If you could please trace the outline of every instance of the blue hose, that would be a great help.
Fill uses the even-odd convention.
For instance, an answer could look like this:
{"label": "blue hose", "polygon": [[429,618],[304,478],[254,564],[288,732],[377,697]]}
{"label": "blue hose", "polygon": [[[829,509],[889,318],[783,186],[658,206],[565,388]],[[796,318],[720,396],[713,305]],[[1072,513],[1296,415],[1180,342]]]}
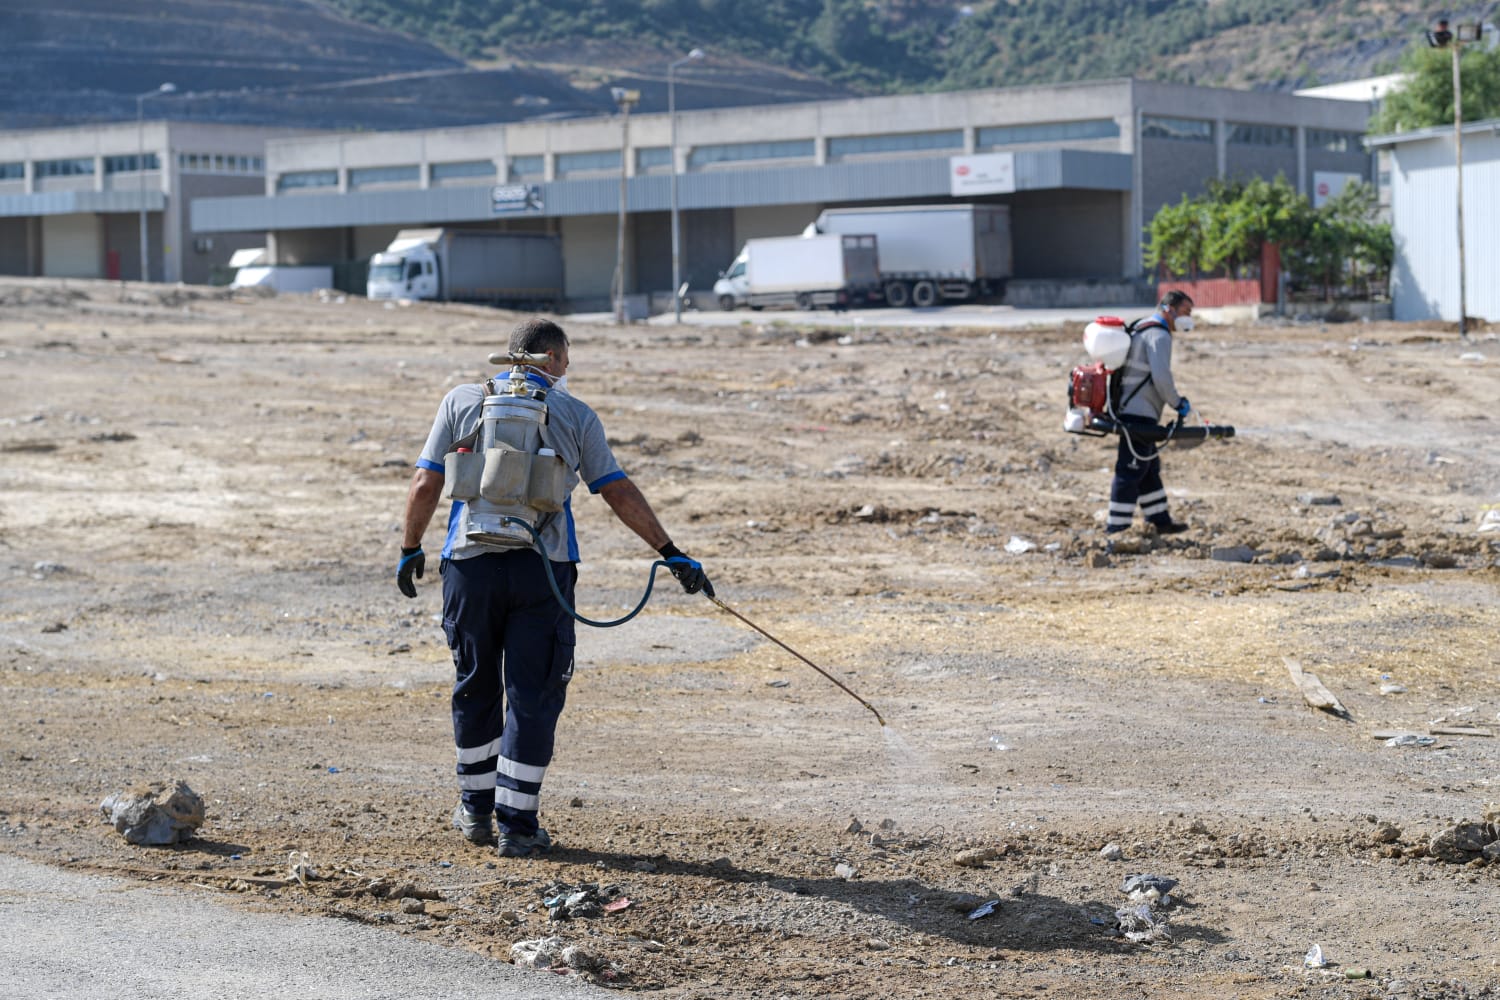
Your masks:
{"label": "blue hose", "polygon": [[652,563],[647,585],[642,598],[635,608],[621,618],[605,621],[596,621],[580,615],[565,599],[556,581],[550,559],[547,555],[539,533],[532,525],[520,518],[512,516],[503,516],[501,522],[522,526],[531,535],[535,549],[541,556],[547,579],[554,595],[560,606],[576,621],[589,626],[603,628],[619,626],[629,621],[642,611],[648,602],[653,589],[657,569],[668,565],[664,560],[657,560]]}

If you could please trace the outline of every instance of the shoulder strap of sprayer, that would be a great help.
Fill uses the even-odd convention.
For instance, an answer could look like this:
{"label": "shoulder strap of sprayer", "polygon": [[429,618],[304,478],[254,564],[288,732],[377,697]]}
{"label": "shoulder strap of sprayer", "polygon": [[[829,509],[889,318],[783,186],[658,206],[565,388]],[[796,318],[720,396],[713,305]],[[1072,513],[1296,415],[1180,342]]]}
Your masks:
{"label": "shoulder strap of sprayer", "polygon": [[[1165,324],[1152,315],[1137,320],[1127,325],[1126,330],[1131,339],[1130,351],[1135,349],[1135,335],[1142,330],[1154,327],[1168,329]],[[1152,379],[1150,368],[1148,363],[1146,376],[1119,402],[1118,407],[1122,410]]]}

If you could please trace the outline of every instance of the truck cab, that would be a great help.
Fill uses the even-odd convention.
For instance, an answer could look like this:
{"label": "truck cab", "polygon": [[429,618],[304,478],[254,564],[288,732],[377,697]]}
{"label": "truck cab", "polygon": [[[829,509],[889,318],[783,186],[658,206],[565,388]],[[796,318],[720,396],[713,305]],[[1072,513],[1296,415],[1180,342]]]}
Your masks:
{"label": "truck cab", "polygon": [[714,296],[724,311],[731,311],[739,304],[748,299],[750,288],[747,274],[748,262],[748,253],[743,248],[727,271],[723,272],[713,287]]}
{"label": "truck cab", "polygon": [[393,247],[372,256],[367,281],[367,297],[372,300],[391,299],[431,300],[440,298],[439,270],[438,261],[429,244],[420,244],[403,248]]}

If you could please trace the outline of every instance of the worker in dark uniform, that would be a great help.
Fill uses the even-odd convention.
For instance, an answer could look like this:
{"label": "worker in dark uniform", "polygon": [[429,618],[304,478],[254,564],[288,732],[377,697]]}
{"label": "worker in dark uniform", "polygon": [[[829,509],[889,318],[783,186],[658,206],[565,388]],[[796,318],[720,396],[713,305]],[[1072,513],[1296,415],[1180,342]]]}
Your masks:
{"label": "worker in dark uniform", "polygon": [[1139,431],[1158,428],[1163,409],[1171,409],[1180,419],[1190,412],[1190,403],[1176,388],[1171,369],[1173,334],[1191,331],[1193,302],[1186,293],[1175,289],[1164,294],[1155,313],[1132,326],[1130,348],[1124,361],[1115,412],[1120,428],[1120,438],[1112,483],[1106,529],[1110,535],[1130,528],[1138,504],[1146,521],[1160,534],[1173,534],[1188,530],[1186,525],[1172,520],[1162,479],[1158,442],[1149,439]]}
{"label": "worker in dark uniform", "polygon": [[[494,840],[491,815],[499,819],[499,855],[518,858],[550,850],[551,838],[538,824],[539,792],[553,753],[554,734],[574,667],[575,621],[551,592],[541,555],[535,548],[494,546],[470,539],[468,505],[454,500],[442,554],[443,626],[456,668],[452,705],[460,799],[452,824],[475,844]],[[555,322],[539,318],[521,323],[510,338],[509,351],[548,356],[547,364],[531,367],[525,376],[546,392],[548,442],[567,469],[562,510],[543,519],[538,530],[561,595],[572,605],[579,556],[570,493],[580,481],[603,498],[617,517],[659,553],[687,593],[714,592],[700,564],[676,549],[644,496],[617,464],[596,413],[562,388],[569,362],[568,337]],[[439,502],[445,476],[444,456],[478,426],[486,390],[482,383],[456,386],[442,401],[409,488],[397,582],[403,594],[413,598],[425,565],[421,541]]]}

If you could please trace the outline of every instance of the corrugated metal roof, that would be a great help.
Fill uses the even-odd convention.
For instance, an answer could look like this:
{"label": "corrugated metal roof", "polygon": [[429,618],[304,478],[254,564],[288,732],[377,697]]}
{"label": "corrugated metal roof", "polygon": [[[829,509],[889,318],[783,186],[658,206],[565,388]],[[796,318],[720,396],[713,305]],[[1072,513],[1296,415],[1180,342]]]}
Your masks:
{"label": "corrugated metal roof", "polygon": [[0,195],[0,217],[18,217],[94,213],[114,213],[139,212],[142,208],[154,212],[162,211],[166,204],[166,196],[161,190],[148,188],[144,191],[135,190],[42,192],[29,194]]}
{"label": "corrugated metal roof", "polygon": [[[747,207],[793,203],[896,200],[950,195],[950,158],[944,157],[700,172],[678,175],[678,205],[681,210]],[[335,194],[201,198],[192,202],[192,229],[197,232],[264,231],[351,226],[459,222],[518,216],[492,212],[489,186]],[[1069,188],[1129,191],[1133,158],[1128,154],[1052,149],[1015,153],[1017,190]],[[554,217],[614,214],[619,206],[619,179],[606,177],[539,184],[543,208],[524,215]],[[627,212],[634,213],[671,210],[671,176],[651,175],[632,178],[627,183]]]}

